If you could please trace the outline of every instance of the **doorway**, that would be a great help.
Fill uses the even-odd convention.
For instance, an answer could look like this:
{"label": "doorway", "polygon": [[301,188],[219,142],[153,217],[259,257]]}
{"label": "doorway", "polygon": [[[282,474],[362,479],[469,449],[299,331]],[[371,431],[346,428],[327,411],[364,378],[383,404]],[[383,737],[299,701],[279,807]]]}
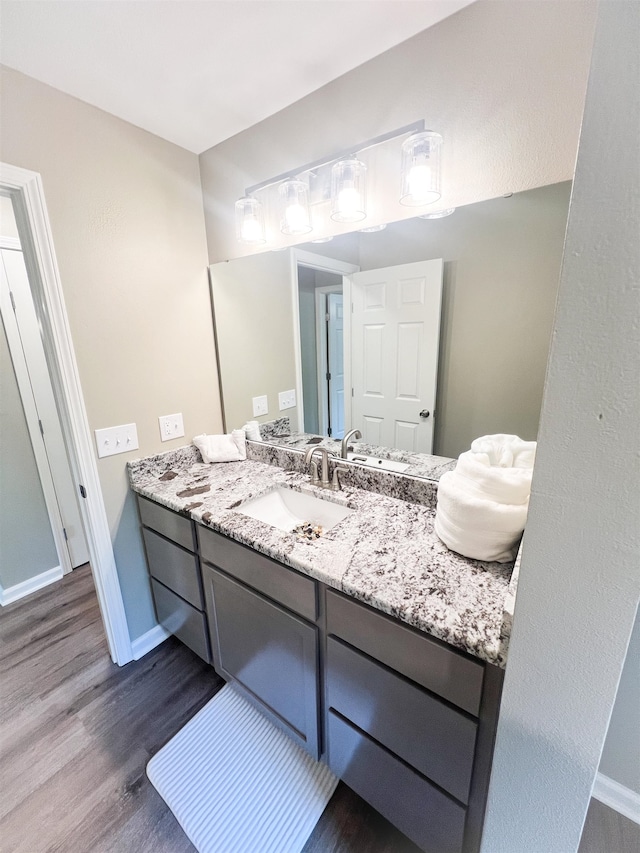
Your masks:
{"label": "doorway", "polygon": [[4,234],[0,235],[0,312],[31,444],[61,569],[63,574],[90,561],[73,478],[39,328],[23,254],[18,237],[6,233],[11,226],[8,204],[11,200],[4,197],[2,222]]}
{"label": "doorway", "polygon": [[302,374],[302,392],[304,416],[304,430],[309,433],[341,438],[344,433],[344,401],[343,290],[342,275],[297,264],[299,326],[300,332],[300,351]]}
{"label": "doorway", "polygon": [[110,532],[75,358],[40,174],[4,163],[0,163],[0,194],[11,199],[39,331],[74,485],[81,497],[78,501],[97,596],[111,658],[115,663],[122,665],[134,659],[114,557]]}

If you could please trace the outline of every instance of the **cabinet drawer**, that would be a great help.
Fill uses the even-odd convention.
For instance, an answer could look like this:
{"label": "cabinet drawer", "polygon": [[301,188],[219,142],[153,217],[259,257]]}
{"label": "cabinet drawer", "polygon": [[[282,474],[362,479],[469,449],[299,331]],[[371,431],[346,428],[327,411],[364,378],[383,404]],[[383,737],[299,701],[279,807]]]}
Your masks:
{"label": "cabinet drawer", "polygon": [[473,715],[478,716],[483,683],[484,667],[482,663],[443,645],[423,634],[367,607],[331,590],[327,590],[327,632],[340,638]]}
{"label": "cabinet drawer", "polygon": [[332,708],[462,802],[467,803],[473,763],[477,726],[475,721],[428,694],[419,687],[340,642],[330,637],[327,642],[327,707]]}
{"label": "cabinet drawer", "polygon": [[196,548],[192,521],[167,508],[142,497],[138,495],[138,505],[142,524],[149,527],[182,546],[193,552]]}
{"label": "cabinet drawer", "polygon": [[197,610],[159,582],[152,578],[151,584],[158,622],[168,631],[173,634],[209,664],[211,660],[206,625],[206,619],[203,613]]}
{"label": "cabinet drawer", "polygon": [[150,530],[143,528],[143,537],[146,549],[149,573],[165,585],[200,610],[204,609],[197,559],[194,554],[183,549]]}
{"label": "cabinet drawer", "polygon": [[444,794],[369,738],[330,711],[328,717],[328,763],[333,772],[427,853],[461,853],[465,819],[465,809]]}
{"label": "cabinet drawer", "polygon": [[253,550],[204,527],[198,525],[198,534],[201,558],[215,565],[257,590],[311,621],[315,621],[317,617],[317,585],[312,579],[304,576]]}
{"label": "cabinet drawer", "polygon": [[318,652],[317,629],[211,567],[203,565],[203,576],[210,624],[211,640],[215,666],[223,677],[233,678],[263,704],[298,742],[317,758],[319,741],[318,732],[317,671]]}

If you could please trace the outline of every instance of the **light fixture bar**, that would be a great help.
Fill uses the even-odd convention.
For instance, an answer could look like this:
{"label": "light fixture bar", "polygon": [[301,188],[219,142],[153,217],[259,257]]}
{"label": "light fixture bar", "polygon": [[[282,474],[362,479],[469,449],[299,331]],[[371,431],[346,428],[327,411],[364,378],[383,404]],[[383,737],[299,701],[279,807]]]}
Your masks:
{"label": "light fixture bar", "polygon": [[294,176],[315,170],[334,162],[350,158],[356,154],[403,135],[425,131],[425,119],[418,121],[368,140],[324,158],[318,160],[264,181],[245,189],[245,196],[249,196],[260,190],[290,179]]}

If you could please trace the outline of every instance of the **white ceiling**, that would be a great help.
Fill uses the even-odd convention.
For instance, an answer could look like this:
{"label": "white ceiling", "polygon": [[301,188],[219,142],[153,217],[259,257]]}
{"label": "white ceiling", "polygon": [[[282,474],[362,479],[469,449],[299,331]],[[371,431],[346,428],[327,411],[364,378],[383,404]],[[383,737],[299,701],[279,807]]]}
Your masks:
{"label": "white ceiling", "polygon": [[471,0],[6,0],[4,0],[1,4],[0,58],[5,64],[177,144],[197,154],[255,124],[362,63],[470,4]]}

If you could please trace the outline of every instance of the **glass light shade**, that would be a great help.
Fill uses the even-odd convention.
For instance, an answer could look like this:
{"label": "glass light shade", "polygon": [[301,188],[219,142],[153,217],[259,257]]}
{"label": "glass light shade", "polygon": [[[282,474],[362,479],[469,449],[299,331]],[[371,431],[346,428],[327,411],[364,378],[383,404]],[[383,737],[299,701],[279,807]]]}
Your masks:
{"label": "glass light shade", "polygon": [[331,172],[331,219],[340,222],[357,222],[366,218],[366,165],[357,159],[352,159],[337,161],[333,166]]}
{"label": "glass light shade", "polygon": [[241,243],[248,245],[258,245],[266,242],[263,209],[261,202],[251,196],[247,196],[239,199],[235,204],[236,230],[237,240]]}
{"label": "glass light shade", "polygon": [[288,180],[281,184],[278,191],[279,195],[281,217],[280,222],[280,229],[283,234],[294,236],[306,234],[312,230],[309,217],[308,194],[306,183],[296,180]]}
{"label": "glass light shade", "polygon": [[429,213],[423,214],[419,214],[419,218],[426,219],[438,219],[446,217],[454,213],[456,209],[455,207],[453,208],[443,209]]}
{"label": "glass light shade", "polygon": [[421,206],[435,202],[440,198],[440,171],[441,151],[443,140],[440,134],[430,131],[425,131],[413,134],[402,144],[402,183],[400,203],[409,206]]}

